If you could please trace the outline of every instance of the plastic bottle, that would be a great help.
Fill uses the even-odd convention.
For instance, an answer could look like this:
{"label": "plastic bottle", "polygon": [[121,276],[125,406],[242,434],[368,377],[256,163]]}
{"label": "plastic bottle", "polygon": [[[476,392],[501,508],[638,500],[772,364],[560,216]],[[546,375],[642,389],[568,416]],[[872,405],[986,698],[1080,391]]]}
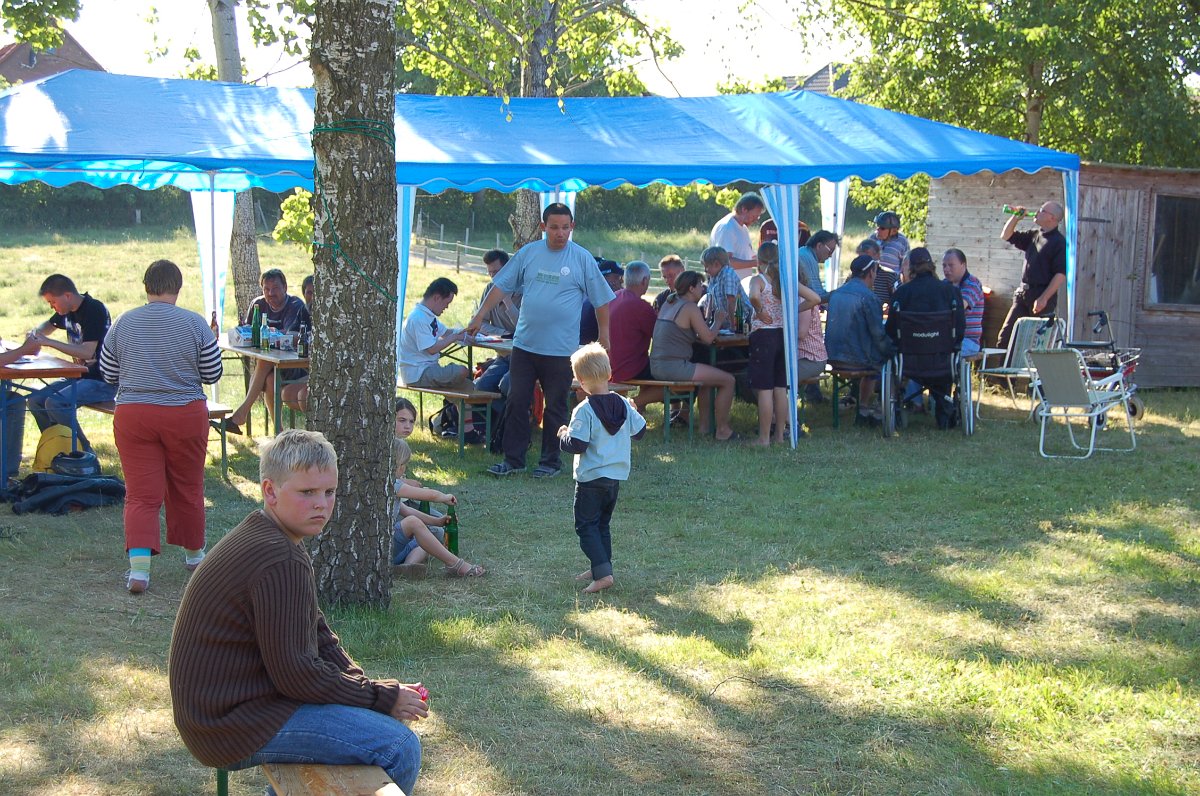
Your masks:
{"label": "plastic bottle", "polygon": [[271,347],[271,330],[264,320],[261,329],[261,348],[265,351],[269,351]]}
{"label": "plastic bottle", "polygon": [[261,345],[262,318],[260,308],[255,304],[251,318],[251,347],[260,349]]}
{"label": "plastic bottle", "polygon": [[448,521],[445,527],[445,541],[447,549],[453,554],[458,555],[458,542],[459,528],[455,506],[451,505],[448,511]]}
{"label": "plastic bottle", "polygon": [[1019,217],[1032,218],[1037,215],[1037,211],[1028,209],[1020,211],[1010,205],[1006,204],[1001,207],[1003,212],[1010,215],[1015,215]]}

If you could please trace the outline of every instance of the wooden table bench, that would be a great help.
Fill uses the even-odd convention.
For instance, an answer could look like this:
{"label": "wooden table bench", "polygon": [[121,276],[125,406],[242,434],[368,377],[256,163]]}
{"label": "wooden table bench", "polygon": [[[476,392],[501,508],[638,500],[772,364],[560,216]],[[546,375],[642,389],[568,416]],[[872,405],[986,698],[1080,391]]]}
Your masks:
{"label": "wooden table bench", "polygon": [[[227,447],[227,439],[223,420],[233,411],[229,406],[211,401],[207,401],[208,414],[211,426],[219,431],[221,447],[221,471],[223,480],[228,480]],[[115,402],[111,401],[84,405],[84,407],[109,415],[115,415]]]}
{"label": "wooden table bench", "polygon": [[[446,388],[420,387],[398,385],[399,389],[415,392],[418,396],[418,423],[424,422],[423,404],[423,396],[427,394],[439,396],[457,406],[459,417],[457,433],[458,441],[458,453],[460,458],[465,457],[465,427],[468,419],[466,410],[468,406],[486,406],[492,401],[504,397],[499,393],[475,390],[455,390]],[[491,411],[485,411],[485,444],[490,444],[491,436]]]}
{"label": "wooden table bench", "polygon": [[[686,400],[689,404],[703,385],[699,383],[688,381],[678,382],[648,379],[632,379],[624,383],[639,387],[659,387],[663,389],[663,417],[664,441],[670,443],[670,405],[673,400]],[[690,444],[694,439],[695,411],[688,411],[688,438]]]}
{"label": "wooden table bench", "polygon": [[840,404],[839,393],[842,386],[848,387],[851,382],[862,378],[879,376],[881,370],[875,369],[861,369],[844,367],[832,362],[829,365],[829,372],[832,378],[832,397],[833,429],[839,428],[840,414]]}
{"label": "wooden table bench", "polygon": [[383,769],[377,766],[358,765],[276,764],[264,764],[262,767],[271,785],[279,796],[405,796],[400,788],[391,780]]}

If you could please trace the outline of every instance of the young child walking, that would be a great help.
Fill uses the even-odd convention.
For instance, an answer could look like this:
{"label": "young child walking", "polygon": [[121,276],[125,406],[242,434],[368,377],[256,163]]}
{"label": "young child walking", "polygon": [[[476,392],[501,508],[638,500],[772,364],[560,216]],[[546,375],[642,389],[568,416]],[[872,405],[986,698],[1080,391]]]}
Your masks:
{"label": "young child walking", "polygon": [[647,424],[630,401],[608,390],[612,370],[607,351],[596,342],[579,348],[571,357],[572,370],[588,397],[573,410],[569,426],[561,426],[558,431],[560,450],[574,454],[573,474],[576,481],[574,501],[575,528],[582,550],[591,563],[590,569],[577,576],[577,580],[590,582],[583,592],[594,593],[613,586],[613,576],[610,522],[618,496],[620,482],[628,478],[631,465],[631,439],[641,439]]}
{"label": "young child walking", "polygon": [[395,461],[394,487],[397,499],[393,512],[393,559],[394,571],[401,576],[417,578],[424,576],[427,556],[432,556],[443,562],[446,574],[453,577],[480,577],[486,572],[482,566],[471,563],[449,551],[420,517],[421,512],[406,516],[401,511],[402,500],[429,501],[453,506],[458,504],[454,495],[425,487],[413,486],[406,480],[406,469],[412,452],[404,439],[393,438],[393,457]]}

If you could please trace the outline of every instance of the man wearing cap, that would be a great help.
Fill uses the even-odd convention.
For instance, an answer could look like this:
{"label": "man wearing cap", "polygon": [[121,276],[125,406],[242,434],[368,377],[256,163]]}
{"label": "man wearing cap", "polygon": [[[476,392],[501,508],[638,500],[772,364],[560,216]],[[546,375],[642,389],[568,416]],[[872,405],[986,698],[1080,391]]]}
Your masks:
{"label": "man wearing cap", "polygon": [[570,356],[578,347],[578,321],[585,298],[595,307],[600,345],[610,348],[608,304],[614,299],[613,292],[598,270],[594,256],[570,239],[574,226],[571,209],[562,203],[551,203],[543,212],[541,225],[546,237],[523,246],[491,281],[493,286],[466,328],[471,335],[479,330],[482,320],[501,299],[510,294],[522,294],[522,305],[510,361],[509,401],[505,411],[503,440],[504,460],[487,469],[496,478],[523,472],[531,434],[529,411],[535,382],[541,382],[545,403],[540,462],[531,475],[537,478],[550,478],[561,473],[559,443],[554,431],[568,421],[567,401],[572,379]]}
{"label": "man wearing cap", "polygon": [[[898,287],[894,295],[885,329],[893,341],[899,341],[899,315],[904,312],[918,313],[952,311],[955,339],[961,343],[965,328],[965,318],[962,299],[958,288],[951,283],[935,278],[936,267],[928,250],[922,246],[912,250],[909,255],[910,280]],[[945,429],[955,424],[955,411],[949,394],[951,379],[944,382],[925,384],[934,400],[938,428]],[[905,387],[904,398],[908,399],[920,394],[923,387],[912,380]]]}
{"label": "man wearing cap", "polygon": [[880,245],[879,261],[881,266],[897,274],[901,272],[901,264],[910,250],[910,244],[906,237],[900,233],[900,218],[898,214],[892,211],[885,211],[878,214],[873,221],[877,231],[870,237]]}
{"label": "man wearing cap", "polygon": [[1058,289],[1066,282],[1066,250],[1065,239],[1058,228],[1064,216],[1063,208],[1059,203],[1051,201],[1043,204],[1033,219],[1037,229],[1018,232],[1015,226],[1024,215],[1025,207],[1015,206],[1001,233],[1001,238],[1024,252],[1025,261],[1020,284],[1014,292],[1012,305],[1000,331],[997,343],[999,348],[1007,348],[1016,321],[1023,317],[1052,315],[1056,309]]}
{"label": "man wearing cap", "polygon": [[[599,329],[595,309],[589,300],[585,298],[581,311],[579,341],[580,346],[595,342],[599,339]],[[624,269],[614,261],[602,258],[596,258],[597,267],[614,294],[622,289],[623,283]]]}
{"label": "man wearing cap", "polygon": [[747,192],[740,197],[733,211],[722,218],[711,228],[709,246],[722,248],[729,254],[729,262],[739,279],[753,275],[757,267],[757,256],[750,239],[749,226],[757,222],[765,209],[765,203],[757,193]]}
{"label": "man wearing cap", "polygon": [[[859,255],[851,262],[849,279],[829,295],[825,343],[829,361],[835,370],[878,370],[895,352],[894,342],[885,334],[881,305],[871,288],[879,263],[868,255]],[[876,375],[861,378],[859,385],[858,408],[855,425],[877,426],[881,417],[869,408],[877,381]]]}

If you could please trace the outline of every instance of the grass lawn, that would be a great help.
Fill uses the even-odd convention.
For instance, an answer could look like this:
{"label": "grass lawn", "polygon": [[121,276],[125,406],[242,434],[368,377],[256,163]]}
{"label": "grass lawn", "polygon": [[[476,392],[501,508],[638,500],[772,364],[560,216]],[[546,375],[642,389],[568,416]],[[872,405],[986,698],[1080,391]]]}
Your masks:
{"label": "grass lawn", "polygon": [[[1198,509],[1200,392],[1163,390],[1142,393],[1148,409],[1133,454],[1100,453],[1086,462],[1046,461],[1037,455],[1037,428],[997,394],[989,396],[975,437],[939,432],[923,417],[893,441],[848,425],[832,430],[828,405],[808,409],[809,436],[796,451],[661,438],[661,415],[652,414],[613,522],[616,587],[591,598],[571,578],[586,565],[571,527],[571,480],[493,479],[481,473],[496,458],[474,448],[460,461],[450,441],[414,434],[415,474],[459,496],[463,554],[490,568],[485,579],[397,581],[388,611],[334,610],[330,619],[350,651],[372,675],[422,681],[431,689],[432,716],[417,726],[425,751],[421,796],[616,794],[1187,794],[1200,792],[1200,513]],[[155,563],[152,590],[137,598],[126,594],[120,510],[95,510],[59,518],[0,511],[0,794],[212,794],[213,774],[190,758],[173,728],[165,666],[171,626],[186,579],[180,551],[169,547]],[[8,240],[0,246],[0,333],[12,337],[48,314],[34,293],[46,273],[63,270],[117,313],[139,303],[140,273],[153,258],[168,256],[185,268],[184,305],[198,307],[195,246],[189,234],[168,232],[141,236]],[[210,544],[257,505],[255,441],[232,437],[230,481],[210,458],[207,487]],[[264,268],[279,265],[296,284],[309,269],[302,252],[264,243]],[[85,412],[86,428],[107,468],[118,468],[108,417]],[[464,272],[450,319],[464,320],[484,281]],[[232,775],[234,794],[262,793],[264,777],[251,770]],[[733,425],[745,435],[756,423],[752,407],[738,402]],[[223,381],[223,400],[240,399],[241,379],[233,372]],[[410,296],[433,276],[414,268]]]}

